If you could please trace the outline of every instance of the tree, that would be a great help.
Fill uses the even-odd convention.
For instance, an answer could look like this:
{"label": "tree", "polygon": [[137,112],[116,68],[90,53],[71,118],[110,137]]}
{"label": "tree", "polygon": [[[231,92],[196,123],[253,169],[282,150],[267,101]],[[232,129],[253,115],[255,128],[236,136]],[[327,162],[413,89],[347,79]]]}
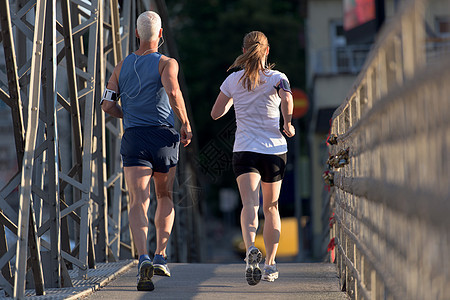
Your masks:
{"label": "tree", "polygon": [[[196,137],[201,152],[234,120],[234,115],[231,111],[223,120],[213,122],[210,116],[210,111],[219,91],[220,85],[228,74],[227,69],[241,52],[243,38],[246,33],[255,30],[263,31],[268,38],[270,46],[269,63],[275,63],[275,69],[279,70],[286,74],[290,80],[292,86],[303,88],[305,84],[304,55],[304,50],[301,39],[302,35],[303,22],[300,12],[300,1],[294,0],[166,0],[170,18],[170,24],[180,55],[180,63],[185,76],[196,129]],[[232,173],[217,179],[220,185],[234,184],[234,178]],[[231,152],[225,144],[223,152]]]}

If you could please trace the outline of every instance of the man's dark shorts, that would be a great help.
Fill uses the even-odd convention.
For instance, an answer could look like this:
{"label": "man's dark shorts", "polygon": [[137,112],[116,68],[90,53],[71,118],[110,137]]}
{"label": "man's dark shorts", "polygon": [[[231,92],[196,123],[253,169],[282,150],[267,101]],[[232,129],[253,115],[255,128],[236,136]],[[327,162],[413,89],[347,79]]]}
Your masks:
{"label": "man's dark shorts", "polygon": [[146,166],[152,168],[154,172],[167,173],[171,167],[175,166],[178,162],[179,145],[180,137],[179,133],[174,128],[165,126],[153,126],[149,127],[137,127],[127,128],[124,133],[122,139],[120,153],[122,155],[123,167],[140,166]]}
{"label": "man's dark shorts", "polygon": [[261,174],[261,181],[266,182],[276,182],[282,180],[284,176],[287,158],[287,153],[281,154],[264,154],[253,152],[244,151],[242,152],[234,152],[232,160],[233,168],[234,173],[236,178],[241,175],[246,173],[250,173],[252,172]]}

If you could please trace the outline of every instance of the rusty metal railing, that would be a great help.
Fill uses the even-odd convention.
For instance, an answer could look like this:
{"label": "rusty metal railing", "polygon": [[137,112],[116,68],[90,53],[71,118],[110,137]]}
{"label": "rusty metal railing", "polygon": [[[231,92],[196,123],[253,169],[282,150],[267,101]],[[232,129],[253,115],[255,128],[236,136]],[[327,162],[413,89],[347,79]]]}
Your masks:
{"label": "rusty metal railing", "polygon": [[427,59],[429,46],[426,25],[432,15],[450,15],[450,3],[446,1],[404,1],[403,6],[384,28],[346,100],[334,113],[328,142],[330,153],[329,162],[330,170],[323,176],[331,186],[330,201],[332,209],[330,237],[330,249],[335,245],[336,255],[335,259],[343,288],[353,299],[450,299],[450,291],[450,161],[450,56],[448,52],[441,52],[438,61],[434,52],[432,60]]}

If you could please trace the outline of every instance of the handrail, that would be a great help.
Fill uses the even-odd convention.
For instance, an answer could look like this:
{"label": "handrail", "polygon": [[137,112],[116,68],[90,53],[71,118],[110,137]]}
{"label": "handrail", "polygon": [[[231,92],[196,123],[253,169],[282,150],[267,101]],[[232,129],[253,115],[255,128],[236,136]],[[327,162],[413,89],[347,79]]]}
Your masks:
{"label": "handrail", "polygon": [[330,133],[327,181],[332,187],[330,191],[330,213],[333,221],[330,236],[336,246],[336,262],[342,285],[353,299],[443,299],[450,294],[450,276],[448,272],[450,261],[450,217],[450,189],[449,185],[450,155],[450,53],[446,51],[428,52],[436,48],[426,36],[425,25],[433,0],[411,0],[402,2],[402,8],[383,28],[352,88],[343,103],[333,114]]}

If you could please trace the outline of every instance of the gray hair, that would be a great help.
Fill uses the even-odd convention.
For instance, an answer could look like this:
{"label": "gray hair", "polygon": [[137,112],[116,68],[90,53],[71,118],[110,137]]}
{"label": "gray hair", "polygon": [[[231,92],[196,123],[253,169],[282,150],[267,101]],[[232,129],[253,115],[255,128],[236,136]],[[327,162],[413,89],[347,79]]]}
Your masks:
{"label": "gray hair", "polygon": [[137,29],[139,36],[141,40],[149,41],[152,40],[157,39],[159,32],[161,28],[161,19],[159,15],[155,12],[151,11],[146,11],[139,15],[137,22]]}

